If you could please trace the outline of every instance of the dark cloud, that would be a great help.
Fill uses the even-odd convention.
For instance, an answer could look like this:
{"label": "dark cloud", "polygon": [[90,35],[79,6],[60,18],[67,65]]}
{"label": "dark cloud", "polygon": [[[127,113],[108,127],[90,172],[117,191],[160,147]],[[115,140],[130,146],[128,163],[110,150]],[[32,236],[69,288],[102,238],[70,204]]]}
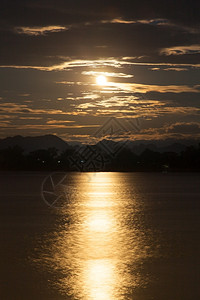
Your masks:
{"label": "dark cloud", "polygon": [[[198,42],[198,35],[178,31],[171,28],[160,26],[154,26],[147,24],[108,24],[96,23],[88,25],[78,25],[65,30],[60,23],[56,25],[51,22],[51,27],[29,27],[21,28],[17,27],[10,31],[5,30],[0,32],[1,47],[0,54],[0,63],[5,65],[10,64],[48,65],[59,62],[61,56],[80,57],[94,58],[95,57],[114,57],[129,56],[144,57],[139,61],[160,62],[183,63],[198,63],[200,56],[199,52],[195,52],[191,55],[165,55],[165,49],[172,47],[177,47],[193,44]],[[35,32],[38,34],[21,34],[25,31],[31,33]]]}
{"label": "dark cloud", "polygon": [[198,0],[164,0],[160,1],[154,0],[144,0],[140,1],[132,0],[121,1],[117,0],[103,1],[96,1],[90,0],[84,1],[80,0],[76,1],[72,0],[64,1],[66,0],[56,0],[58,1],[50,0],[31,0],[27,1],[15,0],[6,0],[1,2],[1,20],[4,21],[9,22],[14,25],[44,25],[60,21],[63,24],[68,24],[70,23],[104,19],[110,19],[118,17],[122,17],[128,19],[166,18],[167,19],[174,20],[178,23],[182,23],[196,26],[200,21],[200,4]]}
{"label": "dark cloud", "polygon": [[[47,65],[59,62],[58,56],[88,57],[89,58],[99,57],[144,56],[142,61],[159,62],[196,63],[200,57],[198,50],[191,55],[186,51],[181,55],[166,55],[171,48],[171,54],[177,54],[176,49],[185,49],[184,46],[188,46],[190,50],[191,45],[199,45],[199,33],[193,29],[199,28],[200,18],[200,5],[199,1],[170,0],[159,1],[151,0],[135,1],[131,0],[121,1],[67,1],[61,0],[53,1],[29,0],[31,1],[13,0],[1,1],[0,18],[0,41],[1,45],[0,56],[0,65],[4,64]],[[119,18],[125,22],[116,23],[112,21]]]}

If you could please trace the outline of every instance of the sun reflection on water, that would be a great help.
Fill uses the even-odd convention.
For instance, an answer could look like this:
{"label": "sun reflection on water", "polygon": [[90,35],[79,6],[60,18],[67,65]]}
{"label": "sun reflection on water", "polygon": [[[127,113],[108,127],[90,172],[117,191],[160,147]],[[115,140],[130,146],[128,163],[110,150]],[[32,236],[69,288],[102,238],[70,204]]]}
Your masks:
{"label": "sun reflection on water", "polygon": [[106,215],[104,211],[100,210],[102,211],[97,211],[93,213],[87,223],[89,231],[102,232],[108,232],[111,228],[112,224],[112,220],[110,219],[108,214]]}
{"label": "sun reflection on water", "polygon": [[95,260],[90,260],[86,263],[84,272],[85,286],[89,293],[88,292],[89,299],[112,299],[113,293],[114,293],[113,288],[114,286],[116,273],[115,266],[112,261],[113,260],[107,259],[93,259]]}
{"label": "sun reflection on water", "polygon": [[100,300],[117,300],[126,299],[127,289],[136,287],[141,278],[137,274],[132,271],[137,268],[138,263],[146,254],[142,236],[136,227],[130,223],[137,208],[133,201],[124,196],[119,184],[119,178],[108,173],[97,173],[90,182],[82,182],[79,186],[79,196],[84,193],[84,197],[75,199],[71,204],[62,209],[60,218],[69,220],[57,231],[55,240],[52,243],[52,256],[51,263],[58,272],[59,281],[59,288],[62,293],[70,295],[71,299]]}

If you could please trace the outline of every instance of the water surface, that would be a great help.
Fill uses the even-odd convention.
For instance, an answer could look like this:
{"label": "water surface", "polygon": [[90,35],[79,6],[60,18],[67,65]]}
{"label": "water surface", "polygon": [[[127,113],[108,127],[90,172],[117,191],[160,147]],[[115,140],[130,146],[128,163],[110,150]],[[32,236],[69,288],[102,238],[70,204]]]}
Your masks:
{"label": "water surface", "polygon": [[[200,216],[200,174],[119,173],[68,173],[55,193],[62,196],[54,204],[53,194],[43,193],[48,190],[49,178],[44,181],[47,174],[37,173],[1,173],[0,177],[1,215],[1,299],[18,299],[22,300],[42,299],[64,300],[62,299],[109,300],[133,299],[138,300],[160,299],[165,300],[188,300],[197,299],[200,294],[199,290]],[[52,177],[53,181],[58,182],[56,177]]]}

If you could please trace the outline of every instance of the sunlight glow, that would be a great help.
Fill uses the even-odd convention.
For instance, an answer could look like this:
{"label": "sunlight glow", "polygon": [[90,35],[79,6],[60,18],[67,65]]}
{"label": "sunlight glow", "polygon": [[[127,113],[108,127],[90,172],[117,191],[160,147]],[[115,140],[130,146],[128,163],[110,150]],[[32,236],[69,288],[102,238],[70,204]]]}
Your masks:
{"label": "sunlight glow", "polygon": [[105,76],[101,75],[100,75],[96,77],[96,83],[101,86],[103,86],[107,84],[107,78]]}

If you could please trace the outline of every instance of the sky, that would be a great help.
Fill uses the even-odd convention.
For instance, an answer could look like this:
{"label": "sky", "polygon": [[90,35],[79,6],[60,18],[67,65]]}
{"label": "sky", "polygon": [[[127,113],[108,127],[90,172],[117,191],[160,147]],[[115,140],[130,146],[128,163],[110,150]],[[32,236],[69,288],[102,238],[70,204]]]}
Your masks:
{"label": "sky", "polygon": [[[54,134],[68,141],[94,142],[99,138],[97,131],[110,121],[117,120],[117,128],[112,134],[113,139],[150,140],[181,139],[200,139],[200,0],[142,0],[138,1],[132,0],[93,1],[89,0],[0,0],[0,138],[17,135],[32,136]],[[106,81],[101,86],[96,79],[102,75]],[[109,135],[104,129],[104,136]]]}

